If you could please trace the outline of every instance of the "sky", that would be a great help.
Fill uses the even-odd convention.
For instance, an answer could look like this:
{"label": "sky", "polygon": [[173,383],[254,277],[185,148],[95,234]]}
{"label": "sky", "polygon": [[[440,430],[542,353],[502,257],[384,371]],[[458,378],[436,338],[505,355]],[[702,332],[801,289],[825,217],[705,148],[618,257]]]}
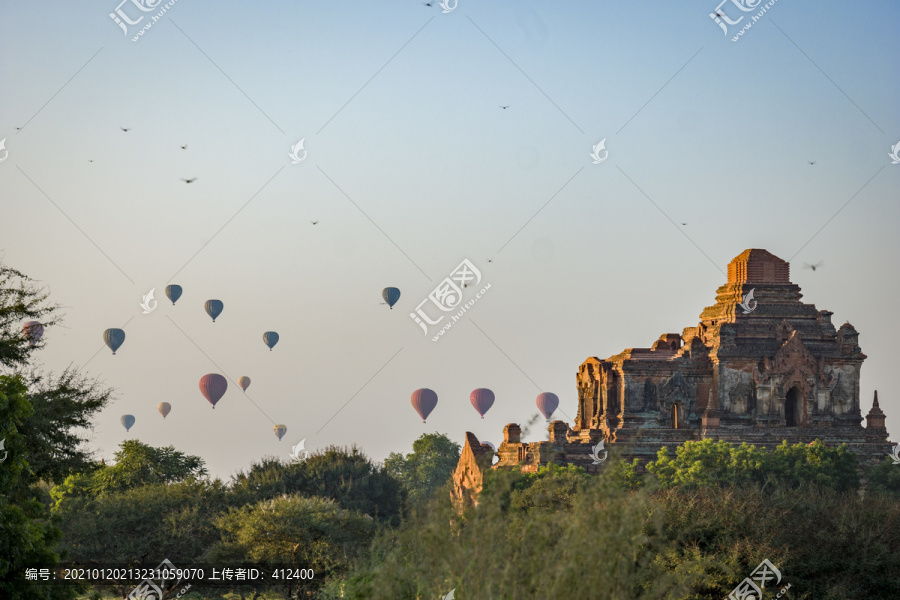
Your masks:
{"label": "sky", "polygon": [[[712,305],[729,261],[748,248],[764,248],[791,263],[791,277],[808,301],[857,327],[865,360],[860,391],[863,416],[876,389],[895,440],[900,426],[896,371],[900,171],[889,155],[900,139],[896,1],[775,3],[734,42],[732,38],[765,4],[745,13],[731,0],[717,8],[735,22],[726,33],[710,18],[717,2],[459,2],[448,13],[420,1],[236,3],[177,0],[134,42],[136,34],[166,3],[144,13],[133,0],[0,4],[0,136],[8,153],[0,166],[0,257],[48,288],[66,318],[35,357],[42,368],[58,372],[71,365],[115,390],[115,398],[95,419],[89,448],[109,459],[125,438],[201,456],[214,476],[226,478],[268,455],[285,458],[302,438],[307,450],[355,444],[377,461],[410,448],[422,433],[442,432],[462,445],[466,431],[499,445],[504,424],[532,420],[540,391],[559,395],[558,417],[572,424],[577,410],[576,369],[587,357],[604,358],[697,324],[702,308]],[[485,294],[435,343],[409,316],[465,258],[479,270]],[[410,406],[410,394],[422,386],[436,390],[440,401],[425,425]],[[213,411],[197,383],[208,372],[227,376],[229,389]],[[494,390],[497,401],[482,420],[469,402],[469,393],[480,386]],[[114,357],[100,339],[106,328],[125,328],[126,341]],[[393,310],[382,303],[381,290],[391,285],[403,293]],[[214,324],[202,308],[213,297],[225,303]],[[126,33],[108,16],[118,9],[134,22]],[[185,290],[174,307],[162,292],[174,282]],[[548,439],[540,421],[523,436],[524,442]],[[152,288],[159,305],[144,315],[139,303]],[[281,335],[271,352],[261,338],[270,329]],[[137,417],[130,433],[119,422],[123,413]],[[253,380],[245,395],[235,383],[244,374]],[[173,405],[165,421],[155,407],[164,400]],[[275,423],[288,426],[281,442],[273,433]]]}

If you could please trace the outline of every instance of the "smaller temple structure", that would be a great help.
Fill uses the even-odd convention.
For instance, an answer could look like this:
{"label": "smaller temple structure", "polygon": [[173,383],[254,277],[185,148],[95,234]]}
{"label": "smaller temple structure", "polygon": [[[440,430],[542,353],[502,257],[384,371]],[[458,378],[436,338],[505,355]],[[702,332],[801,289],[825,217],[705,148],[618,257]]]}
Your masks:
{"label": "smaller temple structure", "polygon": [[577,370],[578,409],[574,425],[554,420],[549,426],[549,441],[522,443],[520,426],[512,422],[504,428],[504,440],[498,450],[499,462],[492,466],[493,451],[469,432],[454,478],[455,497],[470,500],[480,490],[484,469],[515,467],[530,472],[550,463],[578,465],[595,474],[604,466],[591,457],[592,448],[601,441],[621,447],[627,458],[639,458],[642,465],[655,459],[660,447],[673,449],[687,441],[704,439],[749,444],[772,449],[786,439],[791,444],[819,439],[828,445],[847,444],[863,464],[874,464],[892,452],[877,395],[863,427],[860,405],[860,371],[866,356],[859,347],[858,333],[849,322],[836,329],[831,322],[832,312],[801,302],[800,288],[790,281],[790,264],[762,249],[747,249],[728,264],[728,282],[717,290],[716,303],[701,311],[699,324],[677,333],[664,333],[648,348],[629,348],[604,360],[590,356]]}

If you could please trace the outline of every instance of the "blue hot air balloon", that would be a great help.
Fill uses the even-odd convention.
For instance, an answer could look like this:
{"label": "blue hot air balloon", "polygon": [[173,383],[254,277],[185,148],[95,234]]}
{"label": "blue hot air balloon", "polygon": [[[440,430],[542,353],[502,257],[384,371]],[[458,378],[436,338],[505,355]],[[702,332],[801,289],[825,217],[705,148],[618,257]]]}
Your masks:
{"label": "blue hot air balloon", "polygon": [[121,416],[120,422],[126,429],[127,432],[133,426],[135,422],[135,416],[128,414]]}
{"label": "blue hot air balloon", "polygon": [[268,346],[271,351],[273,347],[277,344],[279,340],[279,334],[273,331],[268,331],[263,334],[264,343]]}
{"label": "blue hot air balloon", "polygon": [[113,355],[115,355],[118,348],[124,343],[125,337],[125,333],[122,329],[114,328],[106,329],[103,335],[103,339],[106,344],[112,351]]}
{"label": "blue hot air balloon", "polygon": [[165,292],[167,296],[171,301],[174,306],[177,300],[182,296],[183,290],[180,285],[173,284],[167,286]]}
{"label": "blue hot air balloon", "polygon": [[205,304],[205,309],[214,322],[216,318],[220,315],[223,310],[224,306],[223,302],[219,300],[215,299],[210,299]]}
{"label": "blue hot air balloon", "polygon": [[287,430],[286,426],[282,424],[276,424],[273,428],[275,434],[278,438],[280,442]]}
{"label": "blue hot air balloon", "polygon": [[388,287],[383,290],[382,294],[383,298],[392,310],[393,305],[399,300],[401,293],[399,289],[394,287]]}

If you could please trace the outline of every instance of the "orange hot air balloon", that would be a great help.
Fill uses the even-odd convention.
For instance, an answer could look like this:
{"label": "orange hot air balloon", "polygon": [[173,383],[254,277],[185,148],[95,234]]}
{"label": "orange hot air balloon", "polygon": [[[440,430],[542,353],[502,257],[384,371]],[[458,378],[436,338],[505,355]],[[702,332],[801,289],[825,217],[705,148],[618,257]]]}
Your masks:
{"label": "orange hot air balloon", "polygon": [[251,382],[250,378],[246,376],[243,376],[239,378],[238,383],[239,385],[242,389],[244,392],[248,388]]}
{"label": "orange hot air balloon", "polygon": [[164,420],[171,410],[171,404],[167,402],[161,402],[158,406],[158,411],[163,416]]}

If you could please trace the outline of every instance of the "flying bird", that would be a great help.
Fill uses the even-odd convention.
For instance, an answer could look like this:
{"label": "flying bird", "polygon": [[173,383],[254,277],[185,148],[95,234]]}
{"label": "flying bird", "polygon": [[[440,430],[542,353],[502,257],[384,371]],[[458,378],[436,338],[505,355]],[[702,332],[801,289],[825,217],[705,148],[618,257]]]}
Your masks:
{"label": "flying bird", "polygon": [[815,264],[811,264],[807,263],[803,266],[806,268],[810,268],[814,271],[819,267],[823,265],[822,261],[819,262]]}
{"label": "flying bird", "polygon": [[493,259],[487,259],[488,264],[489,263],[493,263],[492,262]]}
{"label": "flying bird", "polygon": [[198,178],[194,177],[196,178],[186,179],[180,179],[185,182],[189,184],[195,181]]}
{"label": "flying bird", "polygon": [[681,223],[684,227],[685,226],[688,224],[683,222]]}
{"label": "flying bird", "polygon": [[181,146],[181,149],[186,150],[188,146],[187,144]]}
{"label": "flying bird", "polygon": [[88,163],[89,162],[91,163],[95,161],[91,159],[88,159]]}
{"label": "flying bird", "polygon": [[815,161],[808,161],[810,165],[813,165],[817,162]]}
{"label": "flying bird", "polygon": [[424,3],[422,4],[429,7],[433,6],[433,3]]}
{"label": "flying bird", "polygon": [[318,224],[319,221],[317,219],[316,221],[312,221],[310,222],[314,225]]}
{"label": "flying bird", "polygon": [[123,132],[127,132],[131,129],[127,128],[120,127],[120,128]]}
{"label": "flying bird", "polygon": [[505,106],[501,105],[500,108],[505,110],[506,109],[507,109],[511,106],[507,105]]}

